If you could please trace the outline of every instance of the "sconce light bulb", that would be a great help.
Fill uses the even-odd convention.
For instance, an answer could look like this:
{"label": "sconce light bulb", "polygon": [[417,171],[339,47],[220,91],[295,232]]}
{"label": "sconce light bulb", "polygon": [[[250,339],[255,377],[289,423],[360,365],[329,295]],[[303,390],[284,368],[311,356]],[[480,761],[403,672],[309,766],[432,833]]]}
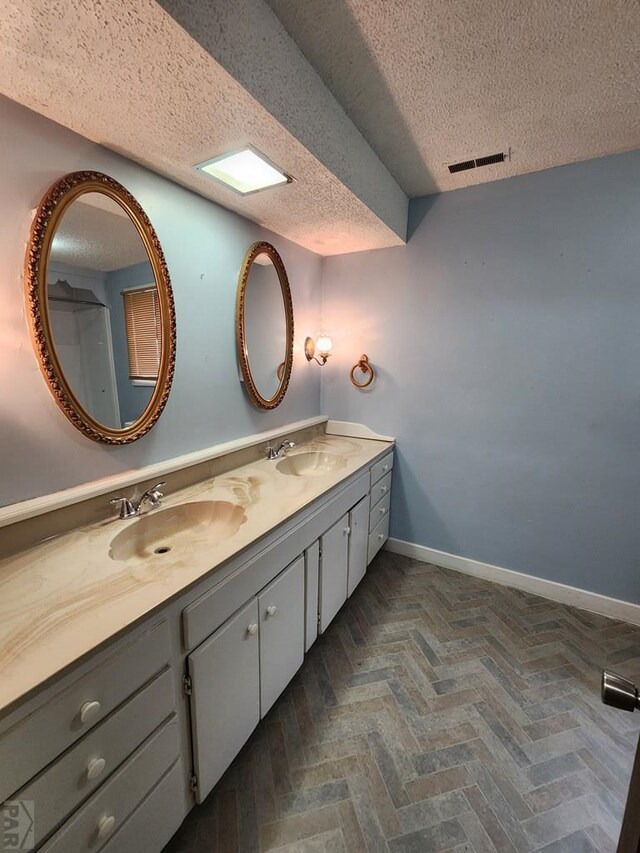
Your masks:
{"label": "sconce light bulb", "polygon": [[323,332],[321,332],[317,339],[316,346],[318,352],[322,355],[327,355],[331,352],[333,345],[330,336]]}

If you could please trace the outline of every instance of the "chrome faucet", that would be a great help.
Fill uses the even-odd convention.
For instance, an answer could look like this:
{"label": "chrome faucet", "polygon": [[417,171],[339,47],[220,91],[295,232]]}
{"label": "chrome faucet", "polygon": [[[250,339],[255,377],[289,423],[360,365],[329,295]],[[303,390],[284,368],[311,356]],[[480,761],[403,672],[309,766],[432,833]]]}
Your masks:
{"label": "chrome faucet", "polygon": [[281,444],[277,450],[270,445],[266,448],[267,452],[267,460],[275,460],[281,458],[284,454],[286,450],[294,448],[296,446],[294,442],[289,440],[284,440]]}
{"label": "chrome faucet", "polygon": [[112,504],[120,504],[120,509],[119,518],[123,520],[139,516],[144,505],[148,505],[148,511],[159,506],[164,495],[161,489],[165,484],[165,482],[160,482],[151,488],[145,491],[138,501],[134,501],[124,496],[114,498],[109,502]]}

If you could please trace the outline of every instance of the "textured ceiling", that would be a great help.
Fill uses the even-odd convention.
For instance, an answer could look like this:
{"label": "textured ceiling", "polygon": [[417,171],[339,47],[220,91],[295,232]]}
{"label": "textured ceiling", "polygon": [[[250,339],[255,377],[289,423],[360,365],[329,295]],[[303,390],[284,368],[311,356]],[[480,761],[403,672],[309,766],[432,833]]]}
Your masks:
{"label": "textured ceiling", "polygon": [[223,68],[296,139],[399,235],[404,237],[406,232],[407,198],[307,60],[265,0],[158,0],[160,4],[194,39]]}
{"label": "textured ceiling", "polygon": [[[0,6],[0,93],[323,255],[398,245],[405,239],[407,195],[418,196],[640,147],[640,16],[637,0],[484,0],[167,0],[5,0]],[[251,142],[297,180],[293,184],[242,198],[193,170],[194,164]],[[448,163],[512,149],[510,162],[449,175]]]}
{"label": "textured ceiling", "polygon": [[51,254],[52,261],[104,272],[125,268],[148,260],[146,250],[137,230],[125,212],[111,199],[96,193],[88,193],[76,200],[65,211],[54,236]]}
{"label": "textured ceiling", "polygon": [[[0,92],[94,141],[99,142],[306,247],[324,255],[401,244],[405,234],[407,198],[338,105],[263,0],[251,0],[264,28],[270,24],[279,35],[280,59],[284,63],[287,51],[298,63],[298,77],[304,76],[306,104],[294,86],[298,103],[287,101],[288,90],[280,90],[280,98],[292,115],[328,97],[334,108],[325,115],[326,136],[341,152],[343,160],[340,178],[326,165],[320,138],[313,153],[303,144],[153,0],[28,0],[5,0],[0,6]],[[297,179],[295,183],[243,198],[191,169],[197,163],[250,142]],[[251,63],[250,41],[234,41],[236,63]],[[208,11],[235,9],[242,16],[241,5],[222,0],[208,0]],[[244,30],[249,34],[258,17],[243,14]],[[214,29],[219,44],[227,39],[224,26]],[[375,188],[366,195],[367,184]]]}
{"label": "textured ceiling", "polygon": [[[640,5],[634,0],[484,0],[267,0],[341,105],[409,196],[414,197],[640,147]],[[446,165],[512,147],[512,161],[451,175]]]}

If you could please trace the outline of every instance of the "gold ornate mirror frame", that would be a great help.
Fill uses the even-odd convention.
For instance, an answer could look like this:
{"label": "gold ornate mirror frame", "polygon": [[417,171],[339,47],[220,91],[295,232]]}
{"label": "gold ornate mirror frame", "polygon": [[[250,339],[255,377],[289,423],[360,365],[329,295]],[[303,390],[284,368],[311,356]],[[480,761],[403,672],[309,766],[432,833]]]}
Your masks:
{"label": "gold ornate mirror frame", "polygon": [[[273,245],[267,242],[257,242],[250,246],[243,260],[239,278],[236,302],[236,338],[238,357],[246,390],[254,404],[260,408],[267,410],[273,409],[281,403],[289,385],[293,361],[293,347],[294,325],[293,306],[289,282],[282,259]],[[286,325],[286,350],[283,364],[279,365],[277,374],[280,383],[272,398],[264,398],[258,388],[252,375],[249,362],[245,320],[246,290],[252,265],[259,254],[266,254],[271,260],[276,270],[280,284],[283,300]]]}
{"label": "gold ornate mirror frame", "polygon": [[[173,378],[175,363],[176,335],[175,314],[171,284],[163,252],[154,228],[137,200],[119,183],[105,174],[92,171],[79,171],[64,176],[51,187],[41,201],[32,224],[25,262],[25,297],[32,338],[42,373],[59,407],[73,425],[92,440],[113,445],[124,445],[137,440],[149,431],[158,419],[166,404]],[[147,407],[131,425],[123,428],[108,427],[99,422],[83,407],[68,383],[55,349],[48,308],[46,275],[52,242],[58,225],[67,208],[80,196],[90,192],[101,193],[116,202],[127,214],[134,225],[145,247],[157,286],[162,332],[162,350],[157,382]]]}

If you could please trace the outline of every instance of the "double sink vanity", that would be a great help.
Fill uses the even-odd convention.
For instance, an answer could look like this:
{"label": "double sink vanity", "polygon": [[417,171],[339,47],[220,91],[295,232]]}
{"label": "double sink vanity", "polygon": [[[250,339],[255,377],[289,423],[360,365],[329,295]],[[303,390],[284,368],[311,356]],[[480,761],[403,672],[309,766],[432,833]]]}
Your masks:
{"label": "double sink vanity", "polygon": [[[238,450],[171,472],[162,488],[155,480],[138,483],[137,494],[151,487],[136,516],[120,519],[109,501],[125,496],[113,490],[71,507],[57,509],[65,530],[29,548],[8,554],[0,563],[0,801],[7,808],[28,810],[33,817],[32,844],[46,853],[161,851],[193,805],[205,798],[301,665],[306,652],[331,623],[387,537],[394,443],[368,432],[322,422],[271,438],[270,460],[263,443],[246,441]],[[81,525],[68,530],[70,510]],[[285,437],[296,445],[276,450]],[[42,523],[32,517],[13,527]],[[128,498],[129,512],[136,513],[136,503]]]}
{"label": "double sink vanity", "polygon": [[[305,655],[355,589],[387,537],[394,441],[362,426],[317,417],[119,474],[0,509],[0,808],[4,849],[36,849],[45,853],[160,853],[193,805],[206,797],[302,664]],[[45,193],[33,220],[25,264],[25,302],[35,354],[49,391],[70,426],[88,440],[109,445],[116,472],[127,465],[118,448],[143,438],[157,424],[171,393],[180,320],[176,315],[168,268],[156,232],[138,201],[119,183],[103,173],[82,171],[63,176]],[[236,290],[235,338],[240,383],[227,386],[227,398],[241,411],[249,404],[266,412],[281,404],[289,387],[294,361],[294,306],[284,262],[272,243],[256,242],[246,250]],[[207,383],[211,378],[189,374],[189,381]]]}

